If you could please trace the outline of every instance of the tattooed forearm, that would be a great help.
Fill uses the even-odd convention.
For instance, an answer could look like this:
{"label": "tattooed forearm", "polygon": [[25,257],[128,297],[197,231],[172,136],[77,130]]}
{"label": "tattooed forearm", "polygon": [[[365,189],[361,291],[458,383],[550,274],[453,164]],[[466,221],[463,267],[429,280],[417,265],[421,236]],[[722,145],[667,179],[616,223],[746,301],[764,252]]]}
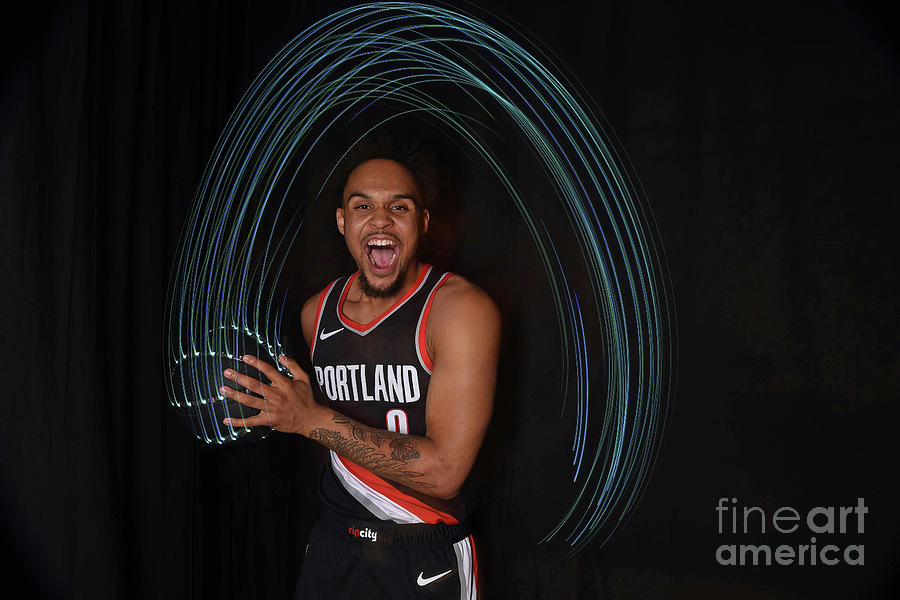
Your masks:
{"label": "tattooed forearm", "polygon": [[335,415],[332,419],[334,423],[348,426],[354,439],[364,442],[368,440],[375,446],[380,448],[385,440],[389,440],[392,458],[399,461],[404,461],[419,458],[420,454],[409,436],[365,426],[342,415]]}
{"label": "tattooed forearm", "polygon": [[362,441],[369,439],[377,446],[381,446],[384,430],[380,430],[372,428],[366,427],[344,416],[335,414],[332,419],[335,424],[346,425],[350,428],[352,436],[356,439]]}
{"label": "tattooed forearm", "polygon": [[390,446],[392,450],[392,459],[404,461],[419,458],[420,454],[412,442],[408,440],[396,439],[390,440]]}
{"label": "tattooed forearm", "polygon": [[407,469],[407,461],[421,456],[408,436],[399,436],[407,439],[390,438],[391,457],[379,450],[382,441],[388,437],[380,434],[388,434],[392,432],[381,432],[377,435],[374,433],[380,431],[355,424],[343,417],[336,416],[333,420],[337,423],[351,426],[351,437],[347,437],[343,433],[324,428],[318,428],[311,431],[309,437],[332,449],[343,456],[381,476],[419,488],[431,488],[435,485],[417,480],[423,473]]}

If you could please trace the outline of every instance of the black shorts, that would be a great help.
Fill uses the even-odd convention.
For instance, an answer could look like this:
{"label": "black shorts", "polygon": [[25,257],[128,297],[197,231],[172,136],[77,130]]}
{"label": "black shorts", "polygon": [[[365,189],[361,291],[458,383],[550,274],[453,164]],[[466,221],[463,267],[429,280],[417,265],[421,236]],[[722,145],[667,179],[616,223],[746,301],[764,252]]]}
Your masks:
{"label": "black shorts", "polygon": [[477,600],[476,580],[477,570],[474,542],[464,525],[402,525],[338,517],[324,512],[311,533],[294,600],[339,599],[418,599]]}

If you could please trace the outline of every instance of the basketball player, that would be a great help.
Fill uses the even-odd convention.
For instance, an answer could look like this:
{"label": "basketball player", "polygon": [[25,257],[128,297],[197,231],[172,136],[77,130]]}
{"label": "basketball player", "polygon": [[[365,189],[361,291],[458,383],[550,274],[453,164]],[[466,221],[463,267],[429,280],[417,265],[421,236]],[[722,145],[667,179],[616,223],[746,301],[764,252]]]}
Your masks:
{"label": "basketball player", "polygon": [[319,488],[324,510],[312,532],[296,593],[296,598],[477,598],[477,553],[465,522],[470,507],[465,485],[491,417],[500,335],[498,308],[484,292],[458,275],[442,273],[418,259],[417,248],[429,225],[430,177],[422,153],[412,148],[365,146],[351,154],[357,161],[346,180],[335,220],[359,271],[337,280],[306,302],[301,312],[302,330],[310,348],[314,381],[291,358],[279,358],[293,378],[284,377],[269,364],[247,355],[244,360],[264,373],[272,382],[270,386],[227,369],[226,377],[263,396],[264,400],[224,387],[222,393],[262,412],[253,418],[231,420],[231,425],[272,425],[275,429],[307,436],[329,448],[330,462],[321,474]]}

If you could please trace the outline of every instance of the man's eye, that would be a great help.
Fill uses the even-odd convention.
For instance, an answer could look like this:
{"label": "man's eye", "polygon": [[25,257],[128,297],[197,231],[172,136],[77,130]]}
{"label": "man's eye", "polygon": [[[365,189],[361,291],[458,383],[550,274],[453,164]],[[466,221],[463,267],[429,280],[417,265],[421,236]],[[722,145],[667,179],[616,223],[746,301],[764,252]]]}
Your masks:
{"label": "man's eye", "polygon": [[358,210],[365,210],[369,208],[369,205],[365,204],[358,204],[360,205],[356,205],[354,208]]}
{"label": "man's eye", "polygon": [[395,205],[394,207],[393,205],[393,210],[401,212],[405,212],[409,210],[407,206],[405,205]]}

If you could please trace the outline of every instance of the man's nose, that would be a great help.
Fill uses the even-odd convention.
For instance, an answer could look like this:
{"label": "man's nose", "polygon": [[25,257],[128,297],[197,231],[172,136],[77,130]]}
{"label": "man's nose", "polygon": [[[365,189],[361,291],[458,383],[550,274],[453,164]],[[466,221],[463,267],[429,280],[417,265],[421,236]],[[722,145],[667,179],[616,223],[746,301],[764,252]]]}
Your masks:
{"label": "man's nose", "polygon": [[388,207],[380,207],[374,209],[369,222],[371,226],[381,228],[389,226],[393,223],[393,215]]}

